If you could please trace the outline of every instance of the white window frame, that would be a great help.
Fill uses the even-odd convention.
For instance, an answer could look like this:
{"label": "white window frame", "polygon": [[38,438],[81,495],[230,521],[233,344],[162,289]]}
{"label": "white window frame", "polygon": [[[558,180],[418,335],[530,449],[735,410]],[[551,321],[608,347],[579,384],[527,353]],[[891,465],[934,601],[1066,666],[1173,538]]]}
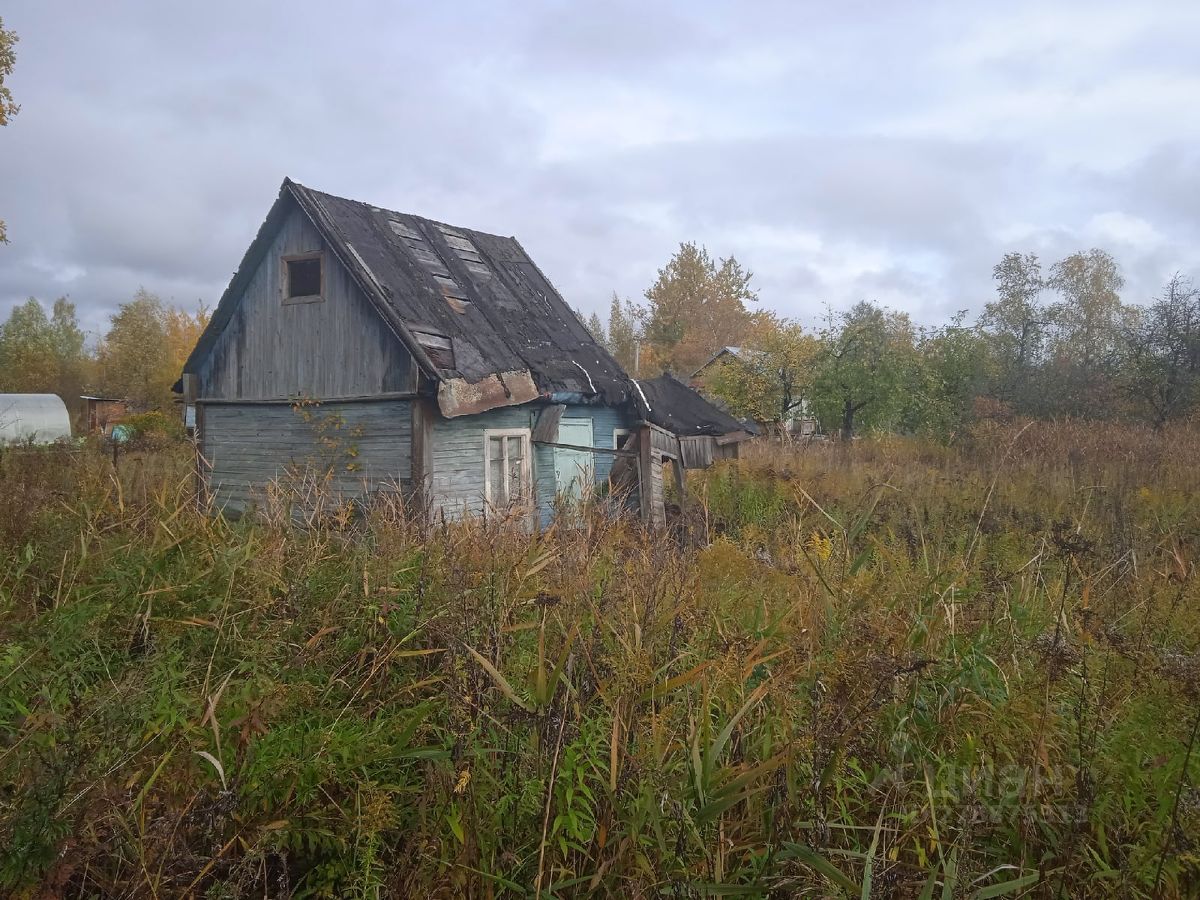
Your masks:
{"label": "white window frame", "polygon": [[[505,429],[485,429],[483,440],[484,500],[486,505],[494,509],[496,505],[493,499],[490,458],[490,443],[492,439],[499,438],[521,437],[523,442],[522,470],[521,474],[522,488],[525,495],[524,506],[531,506],[533,502],[531,428],[509,428]],[[505,456],[505,465],[507,470],[507,456]],[[509,508],[515,505],[509,502]]]}
{"label": "white window frame", "polygon": [[613,450],[621,449],[620,438],[622,436],[628,437],[632,435],[632,429],[619,427],[613,429]]}

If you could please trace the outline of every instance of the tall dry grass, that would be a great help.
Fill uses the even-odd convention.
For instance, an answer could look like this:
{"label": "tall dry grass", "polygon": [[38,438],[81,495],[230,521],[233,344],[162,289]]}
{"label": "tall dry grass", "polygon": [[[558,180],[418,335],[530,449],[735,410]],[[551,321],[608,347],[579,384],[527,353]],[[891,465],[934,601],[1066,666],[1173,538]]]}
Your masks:
{"label": "tall dry grass", "polygon": [[1200,696],[1198,436],[1066,424],[975,430],[947,448],[901,438],[799,448],[759,443],[740,461],[691,478],[685,520],[670,534],[649,535],[633,520],[590,515],[534,535],[496,523],[430,524],[391,501],[357,517],[336,513],[299,524],[286,502],[258,521],[231,522],[193,509],[186,454],[166,450],[112,465],[102,454],[4,456],[0,512],[0,887],[21,896],[878,896],[1185,896],[1197,882],[1200,752],[1190,753]]}

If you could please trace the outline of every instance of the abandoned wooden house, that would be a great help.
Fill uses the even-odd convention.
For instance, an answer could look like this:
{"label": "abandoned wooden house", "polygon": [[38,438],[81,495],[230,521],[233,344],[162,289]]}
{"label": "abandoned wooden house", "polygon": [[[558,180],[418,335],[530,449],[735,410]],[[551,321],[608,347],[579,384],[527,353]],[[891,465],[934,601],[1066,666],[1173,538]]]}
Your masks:
{"label": "abandoned wooden house", "polygon": [[302,471],[325,471],[326,487],[347,499],[393,490],[435,515],[523,515],[545,523],[562,504],[617,481],[626,500],[649,521],[663,523],[662,466],[693,467],[736,453],[737,442],[747,436],[736,423],[678,381],[634,381],[591,335],[516,239],[456,227],[325,194],[287,180],[190,356],[175,388],[182,393],[186,417],[194,420],[201,486],[219,509],[238,513],[260,501],[266,489]]}

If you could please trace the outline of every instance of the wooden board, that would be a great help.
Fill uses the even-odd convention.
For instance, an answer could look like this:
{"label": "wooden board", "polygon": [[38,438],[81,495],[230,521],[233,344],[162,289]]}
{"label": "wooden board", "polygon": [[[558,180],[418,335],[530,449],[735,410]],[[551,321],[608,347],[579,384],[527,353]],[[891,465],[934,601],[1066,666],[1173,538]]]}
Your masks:
{"label": "wooden board", "polygon": [[208,467],[205,482],[218,507],[241,511],[264,498],[269,484],[277,480],[287,481],[301,475],[320,475],[339,498],[361,497],[379,490],[390,490],[411,479],[412,423],[411,400],[394,400],[371,403],[330,403],[296,409],[283,405],[203,404],[203,451]]}

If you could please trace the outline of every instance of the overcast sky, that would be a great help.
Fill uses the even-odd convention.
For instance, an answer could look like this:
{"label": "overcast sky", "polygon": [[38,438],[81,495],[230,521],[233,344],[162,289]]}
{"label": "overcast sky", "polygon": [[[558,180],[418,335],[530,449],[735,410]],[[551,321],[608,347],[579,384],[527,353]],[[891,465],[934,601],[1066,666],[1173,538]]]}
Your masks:
{"label": "overcast sky", "polygon": [[7,0],[3,23],[20,34],[16,70],[8,82],[23,110],[0,133],[0,210],[12,243],[0,246],[0,316],[26,297],[71,296],[88,328],[103,331],[108,314],[140,286],[183,305],[215,304],[286,176],[321,190],[485,231],[516,235],[570,303],[586,311],[606,308],[612,291],[639,298],[681,240],[694,240],[751,268],[764,305],[807,321],[863,298],[884,302],[930,324],[987,302],[992,265],[1008,250],[1035,250],[1048,261],[1096,245],[1115,254],[1128,280],[1124,299],[1144,301],[1176,270],[1200,275],[1200,2],[705,3],[599,2],[316,3]]}

